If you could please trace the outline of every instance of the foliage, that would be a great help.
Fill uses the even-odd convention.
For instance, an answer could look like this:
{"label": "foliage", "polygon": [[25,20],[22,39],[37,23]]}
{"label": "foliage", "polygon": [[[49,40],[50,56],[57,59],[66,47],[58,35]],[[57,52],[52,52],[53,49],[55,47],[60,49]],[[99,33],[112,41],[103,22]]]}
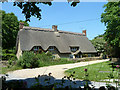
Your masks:
{"label": "foliage", "polygon": [[73,63],[76,61],[69,61],[65,58],[55,59],[54,60],[52,54],[50,52],[46,54],[46,53],[43,52],[39,54],[36,54],[32,52],[24,52],[22,56],[20,58],[17,63],[19,67],[20,66],[23,68],[31,68],[40,67],[52,65],[65,64],[69,63]]}
{"label": "foliage", "polygon": [[32,68],[40,66],[39,65],[38,59],[35,54],[36,53],[30,52],[24,52],[22,56],[19,58],[18,63],[17,61],[18,66],[21,66],[23,68]]}
{"label": "foliage", "polygon": [[10,50],[6,49],[2,49],[2,60],[8,60],[12,58],[12,57],[16,57],[15,52],[16,52],[15,49],[8,49]]}
{"label": "foliage", "polygon": [[25,21],[20,20],[19,23],[22,22],[24,23],[24,26],[29,26],[29,24]]}
{"label": "foliage", "polygon": [[16,65],[17,61],[17,57],[15,57],[17,56],[13,57],[8,60],[8,64],[11,66],[12,66]]}
{"label": "foliage", "polygon": [[[76,68],[70,69],[64,72],[68,75],[71,74],[74,70],[76,72],[75,77],[75,78],[82,79],[84,80],[85,76],[84,78],[84,69],[87,69],[87,73],[89,73],[89,76],[86,78],[89,78],[90,81],[100,81],[106,79],[110,79],[110,77],[108,77],[110,74],[112,70],[112,69],[109,65],[110,62],[109,61],[105,62],[104,62],[90,65]],[[114,72],[113,70],[114,79],[118,78],[118,75],[116,69]]]}
{"label": "foliage", "polygon": [[[3,13],[1,14],[2,16],[2,48],[5,49],[13,49],[14,48],[16,44],[16,40],[17,34],[19,30],[19,22],[17,18],[14,14],[15,13],[7,13],[4,11],[0,10],[0,13]],[[30,25],[26,22],[21,20],[19,20],[26,23],[24,24],[28,26]]]}
{"label": "foliage", "polygon": [[[74,60],[70,60],[70,61],[66,59],[68,58],[62,58],[56,59],[52,59],[52,56],[50,57],[51,59],[45,60],[43,59],[39,60],[39,67],[48,66],[53,65],[66,64],[71,63],[75,63],[75,61]],[[47,57],[48,57],[48,56],[47,55]]]}
{"label": "foliage", "polygon": [[38,59],[38,60],[43,61],[49,61],[54,60],[52,58],[52,54],[48,53],[47,54],[43,52],[40,54],[36,54],[36,55]]}
{"label": "foliage", "polygon": [[3,49],[10,49],[14,47],[15,46],[17,33],[19,29],[19,25],[17,17],[13,14],[15,13],[5,13],[5,11],[1,11],[0,9],[0,11],[2,14],[2,45]]}
{"label": "foliage", "polygon": [[[67,58],[53,59],[52,60],[52,56],[49,55],[51,54],[45,54],[43,53],[42,55],[38,54],[35,54],[36,57],[35,58],[37,62],[31,63],[29,60],[33,61],[31,62],[35,61],[31,59],[32,57],[29,59],[26,60],[28,61],[23,61],[23,57],[22,57],[18,60],[14,59],[14,57],[7,62],[9,63],[8,67],[2,67],[2,73],[8,73],[6,72],[11,71],[24,68],[33,68],[33,66],[36,67],[40,67],[53,65],[66,64],[70,63],[74,63],[77,61],[73,60],[70,60],[70,62]],[[32,65],[30,64],[35,64],[31,67],[28,66],[30,65]],[[28,67],[24,67],[26,66],[26,63]],[[29,53],[28,51],[27,53]],[[78,62],[80,62],[79,60]]]}
{"label": "foliage", "polygon": [[105,35],[104,33],[104,37],[107,43],[111,48],[112,46],[112,51],[115,53],[112,53],[112,57],[120,57],[120,1],[118,2],[108,2],[108,3],[104,5],[105,11],[104,9],[104,13],[101,14],[101,22],[105,24],[107,29],[106,30]]}
{"label": "foliage", "polygon": [[104,39],[103,40],[103,35],[100,35],[96,37],[92,40],[91,41],[98,53],[99,51],[100,53],[105,51],[105,45],[106,43]]}
{"label": "foliage", "polygon": [[[13,6],[15,6],[19,7],[22,11],[23,14],[25,15],[26,21],[30,21],[30,17],[33,16],[39,19],[40,21],[41,17],[41,11],[42,11],[38,5],[41,4],[43,4],[51,6],[52,5],[52,1],[54,0],[48,0],[47,2],[41,1],[43,2],[37,1],[39,2],[35,1],[37,2],[32,2],[29,0],[28,1],[27,3],[25,0],[21,1],[23,2],[17,2],[20,0],[16,0],[12,3],[14,3]],[[66,0],[72,4],[70,5],[74,7],[78,4],[77,3],[81,2],[78,0]],[[5,0],[7,1],[9,0]],[[5,2],[5,1],[4,0],[4,2]]]}
{"label": "foliage", "polygon": [[52,65],[62,64],[73,63],[76,61],[71,61],[73,60],[69,61],[65,58],[55,59],[53,59],[53,57],[51,53],[47,53],[47,54],[43,52],[39,54],[36,54],[32,52],[26,52],[28,51],[24,52],[22,56],[21,56],[17,62],[17,65],[23,68],[31,68],[40,67]]}

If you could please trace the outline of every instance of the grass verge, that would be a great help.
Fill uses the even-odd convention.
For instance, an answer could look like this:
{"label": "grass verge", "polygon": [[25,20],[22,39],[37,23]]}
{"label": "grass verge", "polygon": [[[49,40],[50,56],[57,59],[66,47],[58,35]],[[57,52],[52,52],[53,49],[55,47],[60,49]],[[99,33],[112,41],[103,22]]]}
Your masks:
{"label": "grass verge", "polygon": [[19,70],[23,68],[16,66],[12,66],[10,67],[2,67],[2,72],[0,73],[4,74],[10,71]]}
{"label": "grass verge", "polygon": [[114,70],[112,73],[112,68],[108,65],[110,62],[111,61],[106,61],[108,62],[105,62],[94,64],[81,67],[79,67],[71,69],[65,71],[65,74],[68,75],[73,74],[71,73],[75,71],[74,77],[78,79],[84,80],[85,78],[85,73],[84,69],[87,69],[88,77],[87,78],[91,81],[98,81],[106,79],[110,79],[110,77],[107,77],[111,74],[115,77],[113,79],[119,78],[118,77],[118,71]]}

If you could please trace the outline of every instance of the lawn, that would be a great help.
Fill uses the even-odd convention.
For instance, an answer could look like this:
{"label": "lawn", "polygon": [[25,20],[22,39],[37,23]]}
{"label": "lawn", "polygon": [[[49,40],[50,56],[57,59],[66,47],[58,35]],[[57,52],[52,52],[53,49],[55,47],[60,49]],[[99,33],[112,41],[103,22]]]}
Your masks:
{"label": "lawn", "polygon": [[66,75],[70,75],[71,74],[75,71],[74,77],[78,79],[84,80],[85,78],[85,73],[84,69],[87,69],[88,77],[87,78],[91,81],[98,81],[106,79],[109,79],[109,77],[107,77],[112,73],[113,74],[114,78],[118,78],[118,71],[114,70],[113,73],[112,72],[112,67],[111,69],[110,65],[107,65],[111,62],[109,61],[105,62],[104,62],[90,65],[81,67],[79,67],[67,70],[65,72]]}

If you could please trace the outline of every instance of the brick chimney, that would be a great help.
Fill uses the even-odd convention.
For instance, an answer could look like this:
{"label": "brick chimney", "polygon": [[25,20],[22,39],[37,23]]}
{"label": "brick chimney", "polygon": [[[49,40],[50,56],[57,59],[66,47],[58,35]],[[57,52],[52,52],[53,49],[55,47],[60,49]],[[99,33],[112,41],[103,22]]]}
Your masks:
{"label": "brick chimney", "polygon": [[57,25],[52,25],[53,32],[54,31],[59,31],[57,29]]}
{"label": "brick chimney", "polygon": [[87,34],[86,35],[86,30],[83,30],[82,33],[83,34],[86,36]]}
{"label": "brick chimney", "polygon": [[24,24],[25,23],[21,22],[19,24],[19,29],[23,29]]}

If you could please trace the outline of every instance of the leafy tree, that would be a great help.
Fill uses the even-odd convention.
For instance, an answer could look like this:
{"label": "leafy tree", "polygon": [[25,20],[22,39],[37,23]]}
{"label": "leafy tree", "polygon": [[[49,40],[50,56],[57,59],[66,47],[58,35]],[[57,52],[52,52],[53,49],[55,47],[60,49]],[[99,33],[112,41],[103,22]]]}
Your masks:
{"label": "leafy tree", "polygon": [[104,5],[105,11],[104,9],[104,13],[101,14],[101,22],[105,24],[107,29],[106,30],[105,35],[104,33],[104,38],[109,46],[113,48],[112,49],[113,54],[112,52],[112,57],[120,57],[120,1],[118,2],[108,2],[108,3]]}
{"label": "leafy tree", "polygon": [[[52,5],[52,1],[54,0],[47,0],[47,2],[46,2],[43,0],[35,0],[34,2],[32,1],[31,3],[31,0],[28,0],[28,2],[23,2],[27,0],[23,0],[19,2],[19,0],[15,0],[14,4],[13,5],[13,6],[17,6],[21,9],[23,14],[25,15],[26,21],[30,21],[30,17],[32,16],[37,17],[40,21],[41,17],[41,11],[40,7],[37,6],[40,4],[45,4],[51,6]],[[72,4],[70,5],[74,7],[78,4],[77,3],[81,2],[78,0],[67,0],[69,4],[70,3]],[[9,0],[5,0],[3,2],[7,1]]]}
{"label": "leafy tree", "polygon": [[23,22],[25,23],[25,26],[29,26],[30,25],[26,22],[21,20],[19,21],[18,21],[17,17],[13,14],[15,13],[5,13],[5,11],[0,11],[2,14],[2,48],[5,49],[13,49],[14,46],[15,48],[16,42],[16,37],[19,30],[19,22]]}
{"label": "leafy tree", "polygon": [[97,52],[101,53],[105,52],[105,45],[106,43],[103,37],[103,35],[100,35],[96,37],[92,40],[91,41],[97,51]]}
{"label": "leafy tree", "polygon": [[10,13],[6,14],[5,11],[1,11],[2,13],[2,45],[3,49],[10,49],[14,47],[15,46],[17,33],[19,29],[19,23],[17,17],[13,14],[15,13]]}

